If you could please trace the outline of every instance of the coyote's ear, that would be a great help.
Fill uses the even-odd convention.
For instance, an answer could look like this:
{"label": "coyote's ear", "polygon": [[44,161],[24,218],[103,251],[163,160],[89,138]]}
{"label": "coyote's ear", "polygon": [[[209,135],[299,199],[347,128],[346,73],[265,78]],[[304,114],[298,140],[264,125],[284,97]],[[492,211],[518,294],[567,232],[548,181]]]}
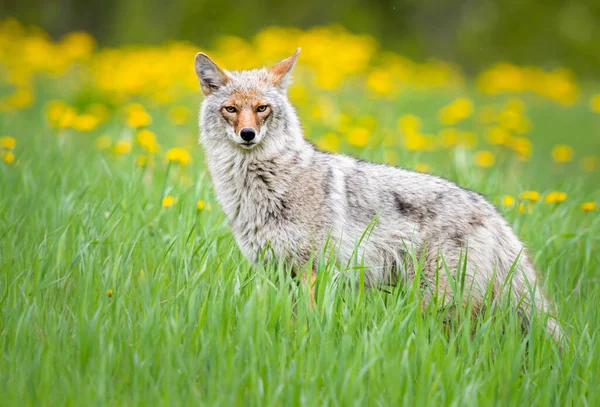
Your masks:
{"label": "coyote's ear", "polygon": [[274,66],[269,70],[271,77],[272,82],[276,85],[282,88],[286,88],[289,84],[291,79],[291,72],[294,66],[300,52],[300,48],[298,48],[295,53],[291,56],[281,61]]}
{"label": "coyote's ear", "polygon": [[217,90],[222,86],[226,84],[229,79],[226,73],[217,66],[206,54],[199,52],[195,58],[195,70],[198,77],[201,88],[204,94],[208,95]]}

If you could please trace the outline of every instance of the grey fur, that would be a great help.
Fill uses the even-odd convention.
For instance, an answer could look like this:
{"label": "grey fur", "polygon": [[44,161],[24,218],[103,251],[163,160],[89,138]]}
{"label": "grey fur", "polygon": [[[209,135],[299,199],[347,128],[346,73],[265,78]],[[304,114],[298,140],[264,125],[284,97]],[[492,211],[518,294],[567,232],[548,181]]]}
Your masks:
{"label": "grey fur", "polygon": [[[273,83],[271,72],[263,68],[247,71],[224,71],[229,80],[207,94],[201,106],[200,117],[201,143],[204,148],[217,197],[229,221],[236,241],[246,257],[255,263],[268,245],[276,257],[292,262],[304,262],[330,238],[336,246],[339,264],[347,264],[356,248],[367,266],[365,278],[368,286],[392,282],[407,282],[415,277],[414,267],[407,257],[412,251],[425,259],[423,274],[432,287],[436,286],[447,304],[453,293],[441,260],[455,273],[468,245],[467,284],[473,307],[476,311],[482,304],[484,294],[490,285],[494,294],[499,295],[512,267],[516,263],[511,289],[526,316],[528,312],[529,289],[534,288],[534,304],[539,312],[549,312],[549,304],[541,292],[534,268],[517,236],[496,209],[478,193],[464,189],[443,178],[394,167],[366,162],[347,156],[322,153],[304,139],[298,118],[286,95],[285,87]],[[272,113],[260,130],[260,141],[251,149],[242,148],[236,135],[220,112],[229,97],[236,92],[252,92],[270,104]],[[556,339],[561,335],[559,325],[549,317],[548,330]],[[358,241],[375,217],[379,218],[368,237],[357,246]],[[424,289],[423,297],[426,303],[436,294]]]}

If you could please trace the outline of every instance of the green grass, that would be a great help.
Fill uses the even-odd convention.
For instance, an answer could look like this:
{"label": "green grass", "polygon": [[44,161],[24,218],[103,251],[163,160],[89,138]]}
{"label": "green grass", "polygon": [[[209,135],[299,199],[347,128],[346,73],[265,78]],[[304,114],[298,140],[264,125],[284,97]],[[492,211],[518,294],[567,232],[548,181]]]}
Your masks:
{"label": "green grass", "polygon": [[[600,153],[597,143],[600,121],[584,104],[566,109],[536,98],[526,99],[533,125],[534,157],[526,164],[515,163],[510,155],[480,142],[480,148],[496,151],[499,162],[491,169],[478,169],[472,163],[471,152],[453,149],[430,153],[412,153],[395,146],[403,165],[410,167],[423,160],[437,173],[483,193],[492,201],[506,194],[515,196],[526,189],[567,191],[568,199],[559,205],[536,204],[532,214],[520,213],[517,208],[500,208],[528,246],[570,340],[561,353],[538,322],[523,334],[514,313],[505,308],[481,316],[477,321],[461,318],[444,325],[444,313],[432,306],[423,314],[413,287],[398,287],[389,292],[360,290],[337,285],[325,271],[320,276],[315,309],[310,308],[307,294],[276,265],[253,266],[242,257],[214,197],[200,148],[194,146],[195,123],[178,128],[165,120],[166,107],[153,109],[154,128],[163,146],[190,145],[194,162],[186,168],[173,167],[165,180],[164,154],[159,155],[154,169],[135,167],[135,153],[119,158],[94,149],[94,136],[107,132],[115,141],[126,131],[116,117],[91,135],[69,132],[59,135],[43,120],[43,98],[26,111],[0,115],[0,132],[17,138],[17,165],[0,164],[0,405],[157,405],[161,404],[274,405],[600,405],[600,215],[579,210],[583,201],[600,201],[598,173],[585,175],[576,168],[580,156]],[[331,99],[350,113],[375,115],[380,128],[393,126],[400,113],[415,113],[424,118],[425,131],[436,132],[435,112],[455,95],[444,93],[404,93],[397,102],[363,101],[359,90],[349,85]],[[561,142],[574,146],[576,161],[562,166],[550,162],[550,148]],[[383,148],[371,145],[363,150],[344,146],[343,151],[382,162]],[[310,106],[300,107],[300,115],[313,137],[328,128],[310,117]],[[179,201],[169,209],[160,207],[164,187]],[[212,210],[196,211],[198,198],[212,204]],[[461,126],[483,133],[474,120]],[[195,110],[200,97],[186,103]],[[474,94],[477,107],[485,102]]]}

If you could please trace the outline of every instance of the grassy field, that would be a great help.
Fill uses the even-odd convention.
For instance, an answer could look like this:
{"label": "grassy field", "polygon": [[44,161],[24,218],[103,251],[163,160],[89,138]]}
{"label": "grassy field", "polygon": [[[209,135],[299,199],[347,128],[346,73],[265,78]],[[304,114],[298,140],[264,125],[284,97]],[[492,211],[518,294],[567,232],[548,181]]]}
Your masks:
{"label": "grassy field", "polygon": [[[594,84],[578,85],[575,99],[552,98],[535,91],[490,94],[470,80],[427,87],[394,78],[389,84],[379,71],[347,72],[341,83],[319,85],[314,76],[328,75],[300,59],[295,87],[290,90],[309,137],[324,148],[441,175],[486,195],[513,225],[528,247],[569,339],[561,353],[538,322],[525,332],[508,306],[474,320],[462,318],[444,326],[444,312],[432,305],[423,314],[414,288],[398,287],[389,292],[337,286],[328,267],[320,267],[315,308],[310,308],[307,294],[278,265],[254,266],[241,256],[213,193],[197,138],[195,112],[202,98],[199,91],[181,92],[174,101],[125,90],[113,98],[94,76],[89,81],[74,64],[60,74],[34,73],[25,87],[5,72],[6,89],[17,89],[0,116],[1,157],[0,164],[0,405],[389,405],[600,405],[600,215],[594,204],[599,201],[600,115],[594,111]],[[193,53],[186,53],[175,69],[193,75]],[[116,82],[123,73],[116,68],[112,73]]]}

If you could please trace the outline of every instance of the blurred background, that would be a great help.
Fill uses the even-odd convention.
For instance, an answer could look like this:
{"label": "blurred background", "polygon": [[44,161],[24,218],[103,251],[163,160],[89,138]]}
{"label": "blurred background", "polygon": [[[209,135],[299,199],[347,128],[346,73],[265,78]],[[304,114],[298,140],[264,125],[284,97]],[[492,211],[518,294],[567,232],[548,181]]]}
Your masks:
{"label": "blurred background", "polygon": [[[2,160],[15,166],[29,142],[16,143],[14,135],[83,143],[72,151],[94,150],[117,165],[130,161],[148,173],[162,170],[174,157],[202,168],[202,152],[197,145],[198,128],[196,114],[201,95],[192,62],[197,51],[205,51],[224,69],[246,69],[271,65],[303,48],[288,93],[303,123],[305,136],[324,150],[342,152],[368,159],[448,176],[463,185],[494,195],[511,181],[514,197],[528,187],[544,189],[561,188],[559,195],[548,194],[550,201],[567,199],[561,183],[571,184],[575,178],[596,188],[600,180],[600,0],[541,1],[527,0],[366,0],[285,2],[270,0],[227,2],[196,0],[148,1],[132,0],[3,0],[0,21],[0,131],[5,136]],[[509,198],[507,207],[518,207]]]}
{"label": "blurred background", "polygon": [[225,34],[250,38],[268,26],[290,26],[306,29],[315,26],[341,24],[351,32],[372,35],[384,50],[392,50],[417,61],[433,58],[455,61],[467,74],[473,74],[500,60],[523,65],[536,65],[548,69],[565,66],[583,77],[597,77],[600,70],[600,1],[592,0],[348,0],[321,1],[315,0],[296,1],[254,0],[239,2],[196,0],[173,0],[168,2],[156,0],[3,0],[0,12],[4,16],[14,16],[24,24],[40,26],[56,39],[69,32],[83,30],[93,35],[101,46],[118,46],[124,44],[157,44],[169,40],[187,40],[203,47],[212,47],[217,39]]}

